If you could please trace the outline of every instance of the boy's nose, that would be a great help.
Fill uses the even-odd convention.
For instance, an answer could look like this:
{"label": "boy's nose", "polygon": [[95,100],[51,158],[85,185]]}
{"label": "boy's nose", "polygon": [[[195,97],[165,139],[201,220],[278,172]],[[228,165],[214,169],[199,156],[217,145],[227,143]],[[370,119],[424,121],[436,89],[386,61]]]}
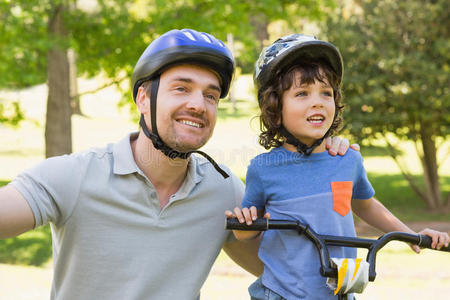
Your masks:
{"label": "boy's nose", "polygon": [[323,101],[321,97],[319,96],[321,95],[313,95],[312,98],[312,106],[315,107],[323,107]]}

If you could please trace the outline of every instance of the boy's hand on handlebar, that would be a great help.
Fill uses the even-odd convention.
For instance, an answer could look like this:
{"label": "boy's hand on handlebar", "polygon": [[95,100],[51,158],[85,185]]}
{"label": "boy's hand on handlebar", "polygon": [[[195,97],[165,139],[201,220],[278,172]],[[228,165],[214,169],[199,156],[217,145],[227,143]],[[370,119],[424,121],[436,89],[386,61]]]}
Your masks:
{"label": "boy's hand on handlebar", "polygon": [[[253,222],[253,221],[257,219],[258,215],[258,210],[253,206],[249,208],[242,208],[242,209],[238,207],[234,208],[233,212],[228,210],[224,212],[227,218],[237,218],[240,223],[245,223],[250,226]],[[255,238],[259,236],[261,232],[259,231],[253,231],[233,230],[234,236],[239,240],[247,240]],[[266,218],[270,217],[268,213],[265,213],[264,217]],[[260,210],[260,214],[262,213]]]}
{"label": "boy's hand on handlebar", "polygon": [[[253,206],[249,208],[245,207],[241,209],[242,208],[236,207],[234,208],[233,212],[229,211],[230,210],[225,211],[225,214],[227,218],[237,218],[241,224],[245,222],[247,225],[251,225],[253,221],[257,219],[258,217],[258,212],[256,207],[254,206]],[[270,218],[270,214],[265,212],[264,217],[265,218]]]}
{"label": "boy's hand on handlebar", "polygon": [[[419,234],[427,235],[427,236],[431,237],[432,241],[431,247],[434,249],[440,250],[443,246],[448,247],[450,240],[448,233],[434,230],[427,228],[419,232]],[[420,248],[416,245],[411,245],[411,247],[416,253],[420,253]]]}

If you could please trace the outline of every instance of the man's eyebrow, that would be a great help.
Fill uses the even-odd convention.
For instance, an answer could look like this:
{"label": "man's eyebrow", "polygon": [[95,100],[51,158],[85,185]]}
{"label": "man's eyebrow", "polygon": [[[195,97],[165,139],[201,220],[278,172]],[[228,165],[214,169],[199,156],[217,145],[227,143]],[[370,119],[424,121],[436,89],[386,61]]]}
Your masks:
{"label": "man's eyebrow", "polygon": [[188,83],[192,83],[193,82],[192,79],[188,78],[180,77],[175,77],[177,78],[173,78],[171,81],[173,82],[180,81]]}
{"label": "man's eyebrow", "polygon": [[[193,80],[189,78],[181,77],[176,77],[172,79],[171,82],[175,82],[179,81],[189,83],[193,83]],[[208,87],[210,89],[217,90],[215,91],[221,92],[221,91],[220,87],[214,84],[209,84]]]}
{"label": "man's eyebrow", "polygon": [[207,88],[218,91],[220,94],[221,90],[220,87],[214,84],[211,84],[207,86],[209,87]]}

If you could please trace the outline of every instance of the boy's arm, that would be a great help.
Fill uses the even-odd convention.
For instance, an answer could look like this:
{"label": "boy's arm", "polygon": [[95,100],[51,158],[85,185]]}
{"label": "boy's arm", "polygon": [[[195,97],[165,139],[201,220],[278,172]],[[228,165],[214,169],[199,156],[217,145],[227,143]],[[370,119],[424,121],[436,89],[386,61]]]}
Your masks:
{"label": "boy's arm", "polygon": [[[352,209],[355,214],[370,225],[384,232],[398,231],[416,234],[416,232],[411,229],[391,213],[384,205],[374,198],[363,200],[352,199]],[[432,248],[440,249],[444,245],[448,246],[450,238],[447,233],[429,229],[425,229],[418,233],[429,235],[432,239]],[[419,253],[420,251],[419,247],[415,245],[411,245],[411,247],[415,252]]]}
{"label": "boy's arm", "polygon": [[383,204],[374,198],[364,200],[352,199],[352,204],[351,202],[353,212],[359,217],[367,223],[372,226],[384,232],[399,231],[411,233],[416,233],[407,226],[390,212]]}
{"label": "boy's arm", "polygon": [[223,248],[224,250],[231,259],[247,271],[256,276],[259,276],[263,273],[264,267],[263,263],[259,260],[258,256],[258,252],[261,236],[256,237],[258,238],[243,241],[235,240],[236,241],[226,243]]}
{"label": "boy's arm", "polygon": [[7,238],[16,236],[34,228],[35,221],[33,213],[28,203],[22,195],[11,185],[0,188],[0,238]]}

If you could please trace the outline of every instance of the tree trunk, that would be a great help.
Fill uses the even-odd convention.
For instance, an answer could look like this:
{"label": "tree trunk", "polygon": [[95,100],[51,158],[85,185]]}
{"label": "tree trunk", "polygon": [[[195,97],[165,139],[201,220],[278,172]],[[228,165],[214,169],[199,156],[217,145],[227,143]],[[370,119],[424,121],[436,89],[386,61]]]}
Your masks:
{"label": "tree trunk", "polygon": [[78,94],[77,68],[76,63],[76,54],[74,50],[69,48],[67,53],[68,55],[69,68],[70,84],[70,94],[71,102],[72,114],[83,115],[80,104],[80,98]]}
{"label": "tree trunk", "polygon": [[441,209],[443,205],[443,201],[441,192],[440,188],[438,170],[436,152],[437,152],[435,143],[434,139],[432,135],[431,126],[428,124],[424,124],[422,123],[420,127],[421,140],[422,144],[423,152],[423,156],[421,160],[423,166],[424,174],[424,178],[425,186],[427,194],[427,199],[426,199],[428,207],[433,210],[437,210]]}
{"label": "tree trunk", "polygon": [[258,39],[259,43],[260,51],[264,46],[264,42],[269,39],[269,35],[267,29],[269,22],[267,18],[268,17],[261,13],[260,14],[254,15],[250,18],[250,22],[254,29],[255,34]]}
{"label": "tree trunk", "polygon": [[66,8],[63,4],[58,4],[51,10],[49,18],[48,30],[53,44],[48,53],[48,64],[47,68],[48,76],[48,93],[47,110],[45,132],[46,156],[47,157],[71,153],[72,149],[71,124],[70,87],[70,80],[69,65],[67,53],[67,48],[62,43],[67,37],[67,33],[64,27],[63,18],[63,14]]}

